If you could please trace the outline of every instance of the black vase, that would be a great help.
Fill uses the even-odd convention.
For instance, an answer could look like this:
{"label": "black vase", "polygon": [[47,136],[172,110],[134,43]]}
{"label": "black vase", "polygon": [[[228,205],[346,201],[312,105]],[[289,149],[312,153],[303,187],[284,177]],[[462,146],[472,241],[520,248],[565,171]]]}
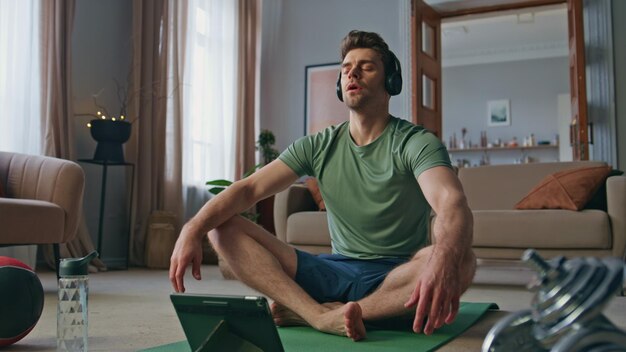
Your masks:
{"label": "black vase", "polygon": [[91,121],[91,126],[90,130],[92,137],[98,142],[93,160],[104,161],[111,163],[125,163],[122,145],[124,143],[129,139],[131,132],[131,123],[124,121],[117,121],[101,119],[95,119]]}

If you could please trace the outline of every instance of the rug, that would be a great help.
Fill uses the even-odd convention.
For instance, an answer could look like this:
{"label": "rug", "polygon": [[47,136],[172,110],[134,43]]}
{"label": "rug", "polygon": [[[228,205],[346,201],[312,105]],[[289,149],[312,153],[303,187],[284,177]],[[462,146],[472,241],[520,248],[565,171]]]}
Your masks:
{"label": "rug", "polygon": [[[323,352],[334,351],[349,352],[386,351],[384,352],[409,351],[417,352],[433,351],[461,334],[475,323],[490,309],[499,309],[495,303],[481,303],[461,302],[459,313],[453,324],[444,326],[431,335],[416,334],[409,330],[394,330],[368,329],[366,339],[358,342],[354,342],[347,338],[323,333],[309,327],[278,327],[278,332],[286,352],[294,351]],[[159,346],[139,351],[142,352],[191,352],[186,340],[173,343]]]}

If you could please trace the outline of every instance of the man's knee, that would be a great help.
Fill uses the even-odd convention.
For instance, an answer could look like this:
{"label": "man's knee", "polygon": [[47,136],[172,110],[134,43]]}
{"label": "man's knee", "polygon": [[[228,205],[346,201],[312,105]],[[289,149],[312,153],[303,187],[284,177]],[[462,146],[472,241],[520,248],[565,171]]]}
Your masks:
{"label": "man's knee", "polygon": [[234,216],[228,220],[215,228],[208,233],[208,238],[210,243],[216,252],[220,254],[224,248],[230,244],[234,240],[237,235],[238,231],[236,231],[238,225],[237,216]]}

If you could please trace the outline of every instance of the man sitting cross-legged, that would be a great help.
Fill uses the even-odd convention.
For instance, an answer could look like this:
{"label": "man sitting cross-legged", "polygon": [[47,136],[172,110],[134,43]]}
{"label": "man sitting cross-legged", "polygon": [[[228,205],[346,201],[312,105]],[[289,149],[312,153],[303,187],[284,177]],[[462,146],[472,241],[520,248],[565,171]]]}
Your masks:
{"label": "man sitting cross-legged", "polygon": [[[170,279],[176,292],[185,292],[183,278],[187,267],[191,264],[193,276],[199,281],[203,236],[207,235],[215,250],[228,264],[239,280],[274,300],[272,311],[277,325],[307,324],[320,331],[349,337],[356,341],[366,337],[365,323],[414,313],[412,330],[428,334],[454,320],[459,309],[460,295],[470,286],[477,262],[471,248],[473,222],[461,185],[451,167],[447,151],[435,136],[423,128],[389,115],[389,99],[400,92],[402,85],[400,63],[380,36],[375,33],[352,31],[343,40],[341,50],[342,65],[338,80],[338,96],[350,109],[349,121],[328,128],[317,134],[301,138],[286,149],[280,157],[246,179],[236,182],[211,200],[184,226],[171,257]],[[326,204],[333,254],[316,256],[294,249],[255,224],[237,215],[258,201],[283,190],[304,174],[316,177]],[[435,244],[428,245],[428,232],[431,207],[437,215],[433,230]]]}

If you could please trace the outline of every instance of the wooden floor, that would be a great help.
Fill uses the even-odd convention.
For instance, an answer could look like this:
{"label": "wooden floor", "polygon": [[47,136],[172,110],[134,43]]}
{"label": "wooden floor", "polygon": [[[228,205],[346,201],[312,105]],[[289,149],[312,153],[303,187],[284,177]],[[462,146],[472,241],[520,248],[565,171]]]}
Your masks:
{"label": "wooden floor", "polygon": [[[168,297],[172,291],[168,278],[168,271],[133,268],[126,271],[115,271],[90,274],[89,313],[89,351],[132,351],[183,340],[184,335]],[[17,344],[1,351],[56,351],[56,279],[52,271],[38,272],[45,291],[45,304],[43,314],[33,331]],[[465,301],[484,302],[496,302],[503,310],[511,312],[529,308],[533,295],[524,286],[477,284],[471,287],[461,299]],[[187,292],[219,294],[249,295],[258,293],[233,280],[224,280],[216,266],[202,266],[203,281],[196,281],[188,276],[186,282]],[[483,340],[491,326],[507,313],[501,312],[492,312],[458,339],[444,346],[440,351],[479,351]],[[622,328],[626,328],[626,297],[616,297],[605,311],[606,315]],[[520,282],[526,280],[524,273],[517,271],[499,271],[483,272],[479,270],[476,280],[485,282],[496,281],[500,277],[500,282],[515,282],[512,277],[517,275]]]}

